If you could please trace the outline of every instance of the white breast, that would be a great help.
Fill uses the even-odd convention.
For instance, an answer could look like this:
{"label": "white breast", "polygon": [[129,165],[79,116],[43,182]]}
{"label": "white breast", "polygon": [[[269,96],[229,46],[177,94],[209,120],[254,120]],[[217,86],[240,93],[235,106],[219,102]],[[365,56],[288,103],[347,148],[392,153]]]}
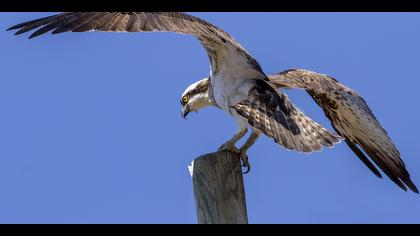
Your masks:
{"label": "white breast", "polygon": [[247,60],[243,52],[238,51],[235,47],[229,47],[219,51],[218,56],[217,72],[211,71],[211,82],[213,87],[214,97],[218,106],[229,114],[233,115],[230,109],[230,107],[248,98],[249,91],[255,83],[255,79],[261,78],[263,74],[256,70]]}
{"label": "white breast", "polygon": [[255,83],[254,80],[236,78],[231,76],[230,74],[223,74],[219,73],[212,76],[211,82],[213,87],[214,97],[218,106],[226,112],[232,115],[231,110],[230,112],[230,107],[242,101],[247,99],[249,92]]}

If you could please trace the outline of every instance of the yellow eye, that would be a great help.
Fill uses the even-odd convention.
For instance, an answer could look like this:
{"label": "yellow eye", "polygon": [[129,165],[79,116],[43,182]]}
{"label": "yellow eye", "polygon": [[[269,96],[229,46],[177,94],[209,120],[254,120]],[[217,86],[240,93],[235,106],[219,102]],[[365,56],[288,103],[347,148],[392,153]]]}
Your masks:
{"label": "yellow eye", "polygon": [[185,105],[188,101],[190,99],[186,96],[185,95],[182,99],[182,101]]}

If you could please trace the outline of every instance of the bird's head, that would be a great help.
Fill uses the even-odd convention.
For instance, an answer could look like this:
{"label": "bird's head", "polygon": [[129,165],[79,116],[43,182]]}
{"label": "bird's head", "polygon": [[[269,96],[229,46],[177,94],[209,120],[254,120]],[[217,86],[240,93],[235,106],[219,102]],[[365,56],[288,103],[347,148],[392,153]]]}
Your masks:
{"label": "bird's head", "polygon": [[187,117],[189,113],[194,111],[196,112],[203,108],[208,106],[215,105],[215,102],[211,93],[211,88],[210,90],[211,83],[209,77],[194,83],[187,88],[182,95],[181,100],[182,110],[181,114],[183,118]]}

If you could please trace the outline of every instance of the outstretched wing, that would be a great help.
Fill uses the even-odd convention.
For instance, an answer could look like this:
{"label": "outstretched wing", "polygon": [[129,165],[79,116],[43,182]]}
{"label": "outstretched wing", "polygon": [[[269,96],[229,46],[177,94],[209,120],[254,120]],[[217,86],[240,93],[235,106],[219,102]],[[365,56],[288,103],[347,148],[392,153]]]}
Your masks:
{"label": "outstretched wing", "polygon": [[227,33],[219,28],[199,18],[184,13],[168,12],[68,12],[30,21],[10,27],[8,30],[17,30],[16,35],[37,29],[29,38],[37,37],[52,30],[52,34],[67,32],[83,32],[96,31],[119,32],[170,32],[193,35],[198,38],[208,53],[214,74],[219,70],[228,70],[223,73],[229,73],[229,67],[225,66],[230,64],[239,67],[240,71],[255,78],[266,78],[260,66],[256,60],[252,58],[240,44]]}
{"label": "outstretched wing", "polygon": [[341,84],[333,78],[328,76],[305,70],[294,69],[279,73],[276,75],[268,76],[270,81],[278,88],[296,88],[306,90],[309,94],[323,110],[337,132],[339,134],[345,138],[348,145],[364,164],[379,177],[381,177],[380,173],[365,154],[366,153],[377,166],[394,182],[400,187],[405,190],[407,185],[414,192],[418,193],[416,186],[412,181],[403,161],[400,157],[400,153],[363,98],[349,88]]}
{"label": "outstretched wing", "polygon": [[340,142],[340,137],[336,135],[332,134],[298,110],[290,101],[286,94],[278,92],[274,87],[265,81],[261,80],[257,80],[254,88],[250,91],[248,99],[233,106],[237,113],[248,120],[249,124],[269,137],[274,139],[274,141],[289,150],[294,150],[307,153],[321,150],[323,146],[329,147],[333,147],[335,143]]}

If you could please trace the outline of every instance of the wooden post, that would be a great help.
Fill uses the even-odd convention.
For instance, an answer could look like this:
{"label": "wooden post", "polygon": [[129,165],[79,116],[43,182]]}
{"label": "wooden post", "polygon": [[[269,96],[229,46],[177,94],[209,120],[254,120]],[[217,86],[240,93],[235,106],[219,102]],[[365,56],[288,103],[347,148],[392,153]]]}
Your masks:
{"label": "wooden post", "polygon": [[239,158],[236,154],[228,151],[220,151],[218,152],[204,155],[195,159],[190,169],[193,179],[193,184],[198,222],[200,224],[248,224],[246,207],[245,194],[243,181],[242,170]]}

